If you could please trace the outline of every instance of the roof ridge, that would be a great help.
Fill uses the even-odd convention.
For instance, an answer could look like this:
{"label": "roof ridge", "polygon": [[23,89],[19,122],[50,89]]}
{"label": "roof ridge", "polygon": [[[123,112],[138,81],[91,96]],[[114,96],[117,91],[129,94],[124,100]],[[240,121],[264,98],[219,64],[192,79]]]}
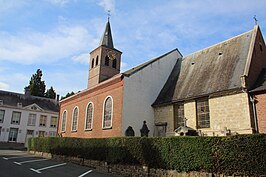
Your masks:
{"label": "roof ridge", "polygon": [[242,36],[255,30],[253,29],[251,30],[250,30],[246,32],[240,34],[236,36],[234,36],[230,38],[220,42],[207,47],[191,53],[183,57],[183,59],[184,59],[189,56],[192,55],[193,55],[200,52],[204,51],[210,48],[214,47],[218,45],[220,45],[224,43],[234,39]]}
{"label": "roof ridge", "polygon": [[[14,92],[2,90],[0,90],[0,93],[6,93],[18,96],[23,97],[25,99],[28,97],[25,97],[25,94],[21,93]],[[56,103],[57,102],[56,99],[49,98],[37,96],[31,95],[29,96],[33,98],[41,99],[49,101],[52,101]]]}
{"label": "roof ridge", "polygon": [[135,66],[131,68],[126,71],[125,70],[122,74],[126,76],[129,76],[144,68],[149,65],[158,60],[164,57],[165,56],[166,56],[175,51],[178,51],[176,52],[180,53],[181,57],[183,56],[181,54],[177,48],[176,48],[172,50],[157,57],[151,59],[141,64]]}

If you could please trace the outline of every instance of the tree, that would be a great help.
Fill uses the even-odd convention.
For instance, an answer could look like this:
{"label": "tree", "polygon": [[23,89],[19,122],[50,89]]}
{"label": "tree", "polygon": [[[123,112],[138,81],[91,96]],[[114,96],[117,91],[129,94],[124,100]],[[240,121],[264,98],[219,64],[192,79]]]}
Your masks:
{"label": "tree", "polygon": [[45,97],[53,99],[57,98],[56,97],[56,93],[51,85],[50,89],[47,90],[45,94]]}
{"label": "tree", "polygon": [[71,93],[67,93],[66,96],[62,96],[61,99],[62,100],[75,94],[73,91]]}
{"label": "tree", "polygon": [[39,69],[38,69],[35,74],[33,74],[30,81],[28,86],[25,88],[29,88],[30,92],[31,95],[36,96],[44,97],[45,95],[45,91],[46,87],[45,82],[41,80],[42,75],[42,71]]}

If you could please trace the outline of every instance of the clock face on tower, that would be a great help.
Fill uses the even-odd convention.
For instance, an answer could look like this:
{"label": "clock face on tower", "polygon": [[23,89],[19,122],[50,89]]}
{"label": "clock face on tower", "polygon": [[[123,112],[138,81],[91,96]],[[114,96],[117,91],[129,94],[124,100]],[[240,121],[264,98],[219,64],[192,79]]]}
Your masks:
{"label": "clock face on tower", "polygon": [[109,51],[107,54],[108,57],[113,60],[114,59],[116,59],[116,53],[113,51]]}

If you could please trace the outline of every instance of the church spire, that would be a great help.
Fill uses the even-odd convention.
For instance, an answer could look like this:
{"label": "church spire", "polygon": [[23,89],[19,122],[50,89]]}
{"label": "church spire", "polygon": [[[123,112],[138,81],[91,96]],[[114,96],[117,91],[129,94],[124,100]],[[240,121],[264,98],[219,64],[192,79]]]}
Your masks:
{"label": "church spire", "polygon": [[106,24],[105,30],[100,41],[100,45],[99,43],[100,46],[105,46],[109,48],[114,48],[113,43],[110,24],[109,20],[109,16],[108,19],[108,20]]}

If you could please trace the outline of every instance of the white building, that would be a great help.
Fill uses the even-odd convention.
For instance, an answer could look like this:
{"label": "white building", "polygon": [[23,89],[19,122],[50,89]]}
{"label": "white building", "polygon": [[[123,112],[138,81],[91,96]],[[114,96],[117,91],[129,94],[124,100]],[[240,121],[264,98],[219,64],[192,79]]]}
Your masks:
{"label": "white building", "polygon": [[59,105],[57,100],[34,96],[30,95],[28,91],[25,91],[25,94],[22,94],[4,91],[0,91],[0,142],[7,142],[26,143],[29,137],[52,136],[56,136],[57,132],[57,128],[59,112]]}

